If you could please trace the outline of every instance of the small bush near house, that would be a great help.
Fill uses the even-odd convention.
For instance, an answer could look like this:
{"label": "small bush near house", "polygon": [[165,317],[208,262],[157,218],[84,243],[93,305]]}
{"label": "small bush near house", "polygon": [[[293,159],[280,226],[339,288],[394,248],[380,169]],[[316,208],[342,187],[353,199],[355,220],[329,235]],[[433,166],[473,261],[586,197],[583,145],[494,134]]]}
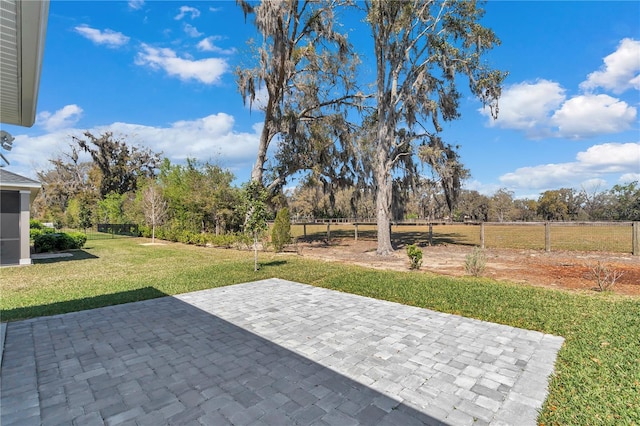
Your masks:
{"label": "small bush near house", "polygon": [[278,211],[271,234],[271,241],[276,252],[282,252],[285,246],[291,242],[291,228],[289,212],[287,208],[283,208]]}
{"label": "small bush near house", "polygon": [[486,256],[483,249],[475,247],[471,253],[466,256],[465,261],[465,269],[466,273],[475,277],[479,277],[484,272],[486,265]]}
{"label": "small bush near house", "polygon": [[39,235],[55,233],[55,230],[51,228],[45,227],[41,228],[31,228],[30,231],[30,239],[33,240]]}
{"label": "small bush near house", "polygon": [[37,220],[31,219],[30,220],[30,240],[34,240],[36,236],[49,233],[53,233],[56,231],[52,228],[50,228],[46,226],[41,222]]}
{"label": "small bush near house", "polygon": [[36,253],[70,250],[73,249],[81,249],[85,244],[87,238],[85,234],[78,232],[72,232],[68,233],[45,233],[34,236],[34,248]]}
{"label": "small bush near house", "polygon": [[418,269],[421,267],[423,254],[422,250],[414,244],[407,246],[407,254],[410,260],[410,269]]}
{"label": "small bush near house", "polygon": [[45,228],[45,227],[41,221],[34,219],[30,219],[30,229],[41,229]]}

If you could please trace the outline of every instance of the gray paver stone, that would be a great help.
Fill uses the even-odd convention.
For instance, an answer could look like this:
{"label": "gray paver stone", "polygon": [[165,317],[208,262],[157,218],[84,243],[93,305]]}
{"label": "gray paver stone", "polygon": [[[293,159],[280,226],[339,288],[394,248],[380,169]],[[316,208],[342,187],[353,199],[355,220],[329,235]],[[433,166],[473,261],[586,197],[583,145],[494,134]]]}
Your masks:
{"label": "gray paver stone", "polygon": [[563,338],[275,279],[261,281],[73,313],[8,323],[1,362],[1,424],[109,423],[146,425],[174,423],[189,424],[316,424],[320,426],[358,424],[436,424],[464,425],[475,417],[477,425],[506,423],[532,426],[547,394],[547,381]]}

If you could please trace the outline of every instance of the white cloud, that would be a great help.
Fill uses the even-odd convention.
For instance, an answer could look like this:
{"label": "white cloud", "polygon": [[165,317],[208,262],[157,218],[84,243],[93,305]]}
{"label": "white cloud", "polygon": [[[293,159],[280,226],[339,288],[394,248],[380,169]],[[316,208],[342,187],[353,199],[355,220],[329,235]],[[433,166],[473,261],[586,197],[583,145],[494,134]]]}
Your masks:
{"label": "white cloud", "polygon": [[194,38],[199,37],[204,34],[200,32],[199,32],[196,27],[185,23],[184,27],[183,28],[186,34],[191,37]]}
{"label": "white cloud", "polygon": [[605,179],[599,178],[592,178],[583,181],[580,185],[580,189],[583,189],[588,192],[599,192],[603,190],[608,187],[608,183]]}
{"label": "white cloud", "polygon": [[560,109],[555,112],[550,122],[558,127],[557,136],[578,139],[603,134],[616,133],[627,130],[636,122],[637,111],[635,107],[630,107],[627,103],[607,95],[589,95],[577,96],[565,102]]}
{"label": "white cloud", "polygon": [[189,158],[194,158],[204,161],[214,158],[219,158],[221,163],[235,167],[239,164],[249,163],[253,161],[257,151],[259,132],[250,133],[234,132],[235,119],[226,113],[220,113],[193,120],[184,120],[173,123],[168,127],[155,127],[126,123],[115,123],[105,127],[99,131],[111,130],[115,133],[126,135],[133,141],[140,141],[155,152],[162,152],[164,156],[173,161],[179,161]]}
{"label": "white cloud", "polygon": [[135,61],[136,65],[148,66],[154,69],[161,69],[171,76],[175,76],[184,81],[191,80],[195,80],[207,84],[215,84],[219,82],[221,76],[227,71],[228,67],[226,60],[218,58],[209,58],[197,60],[186,59],[178,57],[174,50],[167,48],[156,48],[143,44],[142,49],[138,54]]}
{"label": "white cloud", "polygon": [[604,143],[606,144],[595,145],[577,154],[576,158],[580,164],[584,166],[586,170],[595,171],[602,173],[617,173],[629,171],[640,171],[640,143]]}
{"label": "white cloud", "polygon": [[235,48],[227,49],[223,49],[215,45],[213,42],[219,40],[223,37],[217,36],[210,36],[203,39],[197,44],[197,48],[201,51],[211,52],[224,55],[229,55],[237,53]]}
{"label": "white cloud", "polygon": [[20,175],[34,179],[37,178],[36,172],[46,170],[50,168],[49,160],[62,156],[62,152],[69,152],[68,146],[71,141],[71,135],[79,136],[82,132],[75,130],[65,129],[56,131],[35,137],[24,135],[15,135],[15,140],[9,158],[11,165],[9,170]]}
{"label": "white cloud", "polygon": [[[157,153],[161,153],[173,163],[178,163],[188,158],[195,158],[201,161],[213,160],[232,171],[249,170],[255,160],[261,128],[260,124],[254,125],[251,132],[240,132],[235,130],[235,122],[234,117],[223,112],[192,120],[178,121],[167,126],[150,126],[139,124],[118,122],[108,125],[94,127],[88,130],[95,135],[111,130],[116,136],[123,137],[128,145],[148,148]],[[50,166],[47,160],[60,156],[62,152],[69,152],[69,145],[72,135],[80,136],[84,130],[72,129],[65,129],[39,136],[17,135],[11,155],[11,171],[26,176],[35,178],[35,170],[47,170]]]}
{"label": "white cloud", "polygon": [[194,19],[200,16],[200,11],[197,9],[193,7],[185,6],[181,6],[179,10],[179,14],[175,16],[174,20],[180,20],[184,18],[185,16],[189,15],[190,19]]}
{"label": "white cloud", "polygon": [[78,105],[72,104],[71,105],[67,105],[53,113],[46,111],[44,111],[38,114],[36,124],[41,127],[50,132],[62,129],[72,128],[80,119],[83,111]]}
{"label": "white cloud", "polygon": [[465,190],[476,191],[483,195],[490,196],[494,194],[498,190],[502,187],[496,184],[486,184],[474,179],[474,180],[465,181],[462,186]]}
{"label": "white cloud", "polygon": [[[546,80],[539,80],[533,83],[523,82],[506,87],[503,91],[500,100],[500,113],[497,120],[491,120],[490,125],[505,128],[524,130],[530,133],[537,133],[541,127],[546,126],[553,111],[560,106],[565,99],[565,91],[559,83]],[[480,112],[485,115],[490,116],[489,111],[481,108]]]}
{"label": "white cloud", "polygon": [[640,90],[640,41],[628,38],[624,38],[620,43],[616,51],[604,58],[604,64],[601,70],[591,73],[587,76],[587,80],[580,84],[580,88],[584,90],[590,90],[600,87],[611,91],[615,94],[620,94],[629,89]]}
{"label": "white cloud", "polygon": [[514,172],[508,173],[499,178],[501,183],[511,188],[531,188],[538,189],[567,186],[577,174],[575,168],[576,163],[562,163],[558,164],[548,164],[529,167],[523,167],[518,169]]}
{"label": "white cloud", "polygon": [[[566,101],[565,90],[558,83],[546,80],[540,80],[534,83],[519,83],[504,88],[500,101],[500,114],[497,120],[490,120],[488,125],[525,131],[529,138],[549,137],[579,139],[605,134],[617,133],[628,130],[636,123],[637,109],[623,101],[604,94],[596,95],[591,94],[576,96]],[[480,109],[481,114],[489,116],[489,111]]]}
{"label": "white cloud", "polygon": [[121,33],[106,28],[104,31],[92,28],[85,24],[74,27],[76,32],[97,44],[113,48],[119,47],[127,44],[130,38]]}
{"label": "white cloud", "polygon": [[623,184],[627,184],[633,182],[640,182],[640,172],[636,173],[628,173],[621,175],[619,179],[618,180],[619,183]]}
{"label": "white cloud", "polygon": [[586,150],[578,153],[574,162],[541,165],[521,168],[500,177],[500,183],[512,188],[543,189],[565,187],[563,186],[577,187],[580,182],[596,179],[600,179],[607,175],[618,174],[622,176],[636,174],[640,168],[640,142],[638,143],[608,143],[592,146]]}
{"label": "white cloud", "polygon": [[129,0],[128,5],[130,9],[137,10],[141,9],[144,6],[145,0]]}

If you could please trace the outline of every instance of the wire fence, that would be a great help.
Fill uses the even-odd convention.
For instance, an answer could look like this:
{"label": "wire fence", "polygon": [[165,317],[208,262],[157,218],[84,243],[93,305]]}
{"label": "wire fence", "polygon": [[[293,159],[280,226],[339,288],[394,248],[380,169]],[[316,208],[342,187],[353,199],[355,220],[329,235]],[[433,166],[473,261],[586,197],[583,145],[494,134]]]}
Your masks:
{"label": "wire fence", "polygon": [[[391,223],[392,238],[396,243],[428,245],[449,244],[470,245],[486,248],[529,249],[551,251],[595,251],[640,254],[640,222],[496,222],[474,223],[426,222],[405,221]],[[317,220],[292,224],[292,232],[294,236],[311,239],[351,238],[358,239],[376,239],[377,228],[375,223],[332,219],[327,221]]]}
{"label": "wire fence", "polygon": [[66,228],[61,231],[66,231],[83,232],[87,236],[87,240],[101,240],[121,238],[128,238],[140,236],[139,227],[137,224],[98,224],[89,228],[83,229],[70,229]]}
{"label": "wire fence", "polygon": [[[493,222],[475,223],[396,221],[391,223],[392,240],[396,243],[403,244],[436,245],[451,244],[477,246],[485,248],[527,249],[550,251],[590,251],[640,254],[640,222]],[[377,235],[377,225],[373,222],[366,222],[349,219],[314,219],[308,221],[292,223],[292,235],[297,238],[312,239],[352,238],[366,240],[375,240]],[[95,240],[136,237],[140,235],[138,224],[99,224],[80,232],[85,232],[88,240]]]}

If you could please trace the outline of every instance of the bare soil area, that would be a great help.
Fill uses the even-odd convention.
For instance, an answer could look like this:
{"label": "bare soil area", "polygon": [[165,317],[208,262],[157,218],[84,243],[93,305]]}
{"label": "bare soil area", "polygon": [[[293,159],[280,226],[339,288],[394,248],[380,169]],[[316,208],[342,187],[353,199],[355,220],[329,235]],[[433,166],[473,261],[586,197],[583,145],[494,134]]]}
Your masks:
{"label": "bare soil area", "polygon": [[[591,291],[597,286],[591,272],[593,266],[599,261],[610,269],[623,273],[613,288],[614,292],[621,295],[640,296],[640,257],[629,254],[594,252],[580,252],[558,251],[548,252],[532,250],[486,249],[487,263],[483,275],[494,279],[554,288],[579,291]],[[383,257],[376,255],[376,242],[371,240],[334,239],[330,242],[321,241],[297,242],[297,250],[302,256],[330,261],[341,262],[379,269],[398,270],[409,270],[409,262],[404,246],[398,247],[393,255]],[[466,274],[464,266],[466,256],[472,251],[473,247],[460,245],[437,245],[423,248],[423,262],[421,270],[452,276],[462,276]]]}

